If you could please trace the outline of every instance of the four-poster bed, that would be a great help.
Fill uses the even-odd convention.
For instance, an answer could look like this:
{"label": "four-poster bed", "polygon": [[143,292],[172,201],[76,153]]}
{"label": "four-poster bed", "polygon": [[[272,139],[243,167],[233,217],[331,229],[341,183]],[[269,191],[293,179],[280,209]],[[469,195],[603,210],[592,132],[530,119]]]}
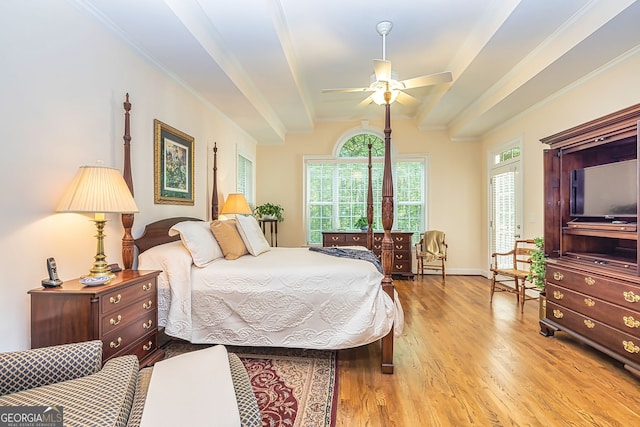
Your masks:
{"label": "four-poster bed", "polygon": [[[385,104],[385,145],[382,196],[382,223],[384,230],[381,255],[382,273],[366,261],[336,258],[299,248],[272,248],[259,256],[248,255],[233,261],[215,260],[202,269],[191,264],[191,258],[181,255],[188,252],[178,241],[185,236],[175,231],[171,237],[168,230],[185,221],[204,221],[193,218],[170,218],[148,224],[142,236],[134,240],[130,237],[133,216],[122,217],[125,230],[122,251],[125,270],[134,266],[133,244],[138,248],[140,262],[146,268],[166,269],[168,265],[183,257],[191,270],[183,274],[193,277],[186,289],[166,284],[169,308],[165,306],[167,333],[193,342],[242,345],[235,341],[238,329],[247,334],[244,345],[258,345],[329,349],[350,348],[381,339],[381,368],[383,373],[393,373],[394,324],[396,333],[401,332],[403,321],[402,308],[397,300],[392,278],[393,244],[391,233],[393,222],[393,185],[391,171],[390,104]],[[281,280],[284,284],[273,291],[281,300],[292,304],[277,314],[260,312],[276,302],[276,298],[267,303],[254,300],[258,290],[237,296],[234,292],[269,282],[279,284]],[[283,275],[287,278],[273,277],[264,278],[266,270],[276,271],[283,257],[296,262],[289,262],[290,270],[297,266],[307,274],[317,270],[317,277],[294,277],[290,271]],[[131,106],[127,97],[125,104],[125,178],[133,194],[130,157],[129,112]],[[367,203],[367,219],[369,224],[367,236],[368,250],[373,246],[373,202],[371,178],[371,156],[369,152],[369,179]],[[217,159],[218,146],[214,145],[213,184],[211,199],[211,221],[218,220]],[[280,321],[286,311],[300,310],[293,316],[301,319],[285,319],[294,329],[285,336],[279,336],[281,325],[269,323],[272,316]],[[310,290],[299,285],[286,289],[289,283],[321,282],[324,287]],[[232,263],[243,271],[244,277],[230,276],[229,267]],[[215,270],[222,278],[205,278],[205,270]],[[171,256],[159,253],[157,248],[173,245],[170,249]],[[247,317],[251,320],[262,319],[245,332]],[[338,282],[353,272],[354,276],[347,277],[351,281],[346,285]],[[315,330],[318,321],[333,324]],[[211,296],[214,281],[220,294]],[[201,324],[209,322],[208,328],[200,331]],[[201,305],[207,313],[197,311],[195,307]],[[261,264],[256,273],[252,264]],[[170,272],[164,276],[180,276],[174,272]],[[308,300],[298,299],[303,293]]]}

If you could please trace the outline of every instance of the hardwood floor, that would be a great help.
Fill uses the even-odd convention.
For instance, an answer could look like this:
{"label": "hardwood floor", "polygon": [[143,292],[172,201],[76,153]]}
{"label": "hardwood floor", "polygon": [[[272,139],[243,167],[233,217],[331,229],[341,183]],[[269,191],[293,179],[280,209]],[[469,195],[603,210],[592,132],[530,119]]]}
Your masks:
{"label": "hardwood floor", "polygon": [[489,305],[489,280],[478,276],[448,276],[446,286],[442,286],[438,276],[433,275],[421,280],[409,281],[394,280],[405,314],[405,330],[395,342],[395,374],[389,375],[381,374],[379,366],[379,343],[338,352],[339,372],[337,426],[625,426],[640,425],[640,379],[625,370],[620,363],[559,331],[553,338],[546,338],[539,334],[537,301],[526,302],[524,315],[519,312],[514,294],[495,293],[493,305]]}

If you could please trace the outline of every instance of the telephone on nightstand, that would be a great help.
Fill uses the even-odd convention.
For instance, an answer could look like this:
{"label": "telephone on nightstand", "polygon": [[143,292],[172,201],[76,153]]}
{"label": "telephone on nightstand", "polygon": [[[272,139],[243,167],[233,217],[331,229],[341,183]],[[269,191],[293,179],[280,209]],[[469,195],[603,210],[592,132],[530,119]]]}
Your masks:
{"label": "telephone on nightstand", "polygon": [[54,258],[47,258],[47,267],[49,278],[41,281],[43,287],[49,288],[54,287],[60,286],[63,282],[59,278],[58,276],[56,262]]}

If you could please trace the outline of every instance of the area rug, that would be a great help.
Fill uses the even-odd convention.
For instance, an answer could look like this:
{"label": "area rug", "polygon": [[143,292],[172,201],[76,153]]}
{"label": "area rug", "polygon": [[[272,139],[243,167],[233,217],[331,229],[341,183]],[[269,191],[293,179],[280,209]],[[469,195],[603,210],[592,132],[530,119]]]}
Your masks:
{"label": "area rug", "polygon": [[[226,346],[228,351],[235,353],[240,357],[248,373],[262,416],[262,425],[266,427],[276,427],[280,426],[295,427],[301,426],[334,427],[336,422],[337,375],[336,352],[329,351],[276,348],[240,347]],[[198,345],[172,340],[164,348],[167,358],[187,352],[205,348],[209,345]]]}

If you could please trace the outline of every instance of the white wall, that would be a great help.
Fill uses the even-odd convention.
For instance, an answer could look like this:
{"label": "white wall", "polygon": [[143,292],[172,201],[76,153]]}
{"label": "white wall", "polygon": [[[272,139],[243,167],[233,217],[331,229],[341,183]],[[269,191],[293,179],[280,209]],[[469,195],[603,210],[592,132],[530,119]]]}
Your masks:
{"label": "white wall", "polygon": [[[140,235],[142,225],[156,219],[172,216],[208,217],[210,185],[207,181],[208,159],[214,140],[219,146],[219,190],[224,196],[235,189],[235,163],[236,147],[255,155],[255,142],[215,110],[205,105],[106,29],[85,11],[70,2],[61,1],[33,2],[12,0],[0,2],[0,50],[2,57],[0,72],[0,113],[3,125],[0,161],[0,175],[3,186],[0,228],[0,303],[0,351],[30,348],[30,316],[28,290],[39,287],[41,279],[47,276],[45,259],[55,256],[61,280],[71,279],[87,273],[96,252],[95,227],[89,216],[74,214],[56,214],[54,210],[62,193],[80,166],[103,160],[106,165],[121,169],[123,164],[124,94],[130,92],[133,176],[136,200],[140,210],[134,225],[134,236]],[[195,206],[155,205],[153,199],[153,119],[158,119],[194,137],[195,141]],[[122,264],[120,246],[123,232],[118,215],[108,215],[109,223],[106,231],[105,250],[108,262]]]}

